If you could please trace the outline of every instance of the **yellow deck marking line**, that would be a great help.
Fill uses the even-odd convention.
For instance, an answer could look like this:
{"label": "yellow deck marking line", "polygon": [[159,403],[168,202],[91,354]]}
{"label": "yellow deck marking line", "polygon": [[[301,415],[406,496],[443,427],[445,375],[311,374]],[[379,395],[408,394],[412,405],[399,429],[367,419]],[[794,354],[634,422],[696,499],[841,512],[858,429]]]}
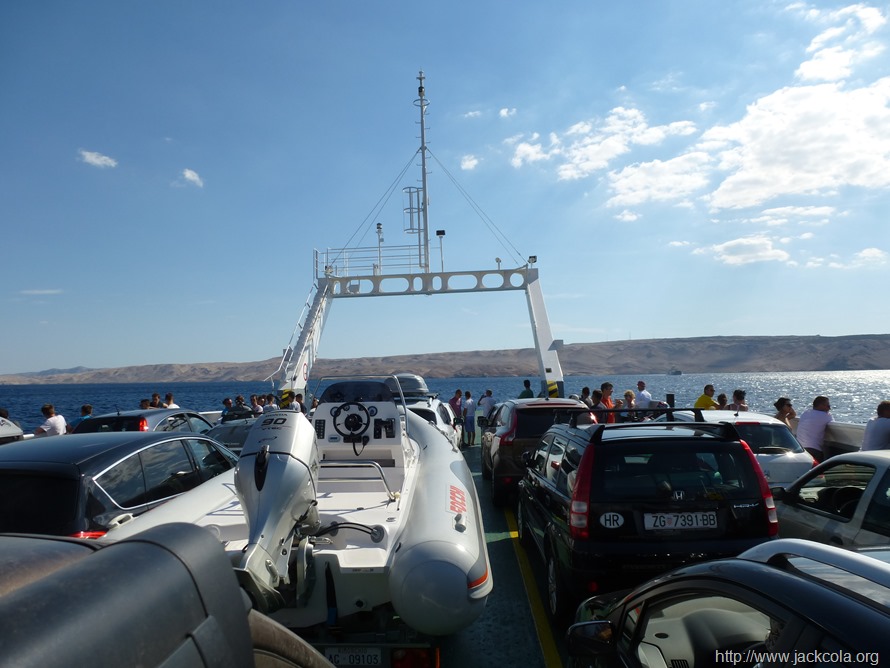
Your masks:
{"label": "yellow deck marking line", "polygon": [[505,513],[509,534],[511,538],[526,591],[533,619],[546,668],[562,668],[562,662],[551,629],[546,611],[539,594],[525,549],[519,544],[517,527],[513,510],[505,509]]}

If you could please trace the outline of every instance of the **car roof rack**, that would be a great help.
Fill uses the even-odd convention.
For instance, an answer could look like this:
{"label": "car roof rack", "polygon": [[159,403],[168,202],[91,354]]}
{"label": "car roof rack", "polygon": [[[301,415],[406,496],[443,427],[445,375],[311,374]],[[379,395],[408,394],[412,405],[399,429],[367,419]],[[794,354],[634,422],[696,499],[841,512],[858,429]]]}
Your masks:
{"label": "car roof rack", "polygon": [[747,550],[737,557],[740,559],[772,565],[786,570],[795,567],[790,562],[791,558],[798,557],[819,563],[832,568],[839,569],[890,589],[890,565],[882,561],[851,550],[803,539],[787,538],[774,541],[768,541]]}
{"label": "car roof rack", "polygon": [[696,422],[674,421],[670,423],[653,421],[618,423],[599,423],[588,425],[577,425],[577,416],[572,416],[569,426],[576,427],[590,427],[590,443],[602,443],[603,435],[607,429],[611,432],[617,430],[634,430],[659,429],[663,430],[667,427],[685,429],[697,432],[705,432],[727,440],[738,441],[742,440],[735,426],[728,422]]}

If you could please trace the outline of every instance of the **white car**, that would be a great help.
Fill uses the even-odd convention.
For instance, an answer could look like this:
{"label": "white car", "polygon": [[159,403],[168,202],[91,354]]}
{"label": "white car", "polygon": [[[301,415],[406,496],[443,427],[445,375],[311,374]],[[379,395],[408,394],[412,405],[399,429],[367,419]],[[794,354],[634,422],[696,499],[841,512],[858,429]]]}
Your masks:
{"label": "white car", "polygon": [[[400,373],[395,376],[405,398],[407,408],[436,426],[449,440],[455,448],[460,449],[462,438],[462,419],[458,419],[449,404],[438,399],[437,393],[429,391],[424,379],[419,375],[408,373]],[[397,397],[399,389],[394,381],[387,380],[387,384]]]}
{"label": "white car", "polygon": [[[787,486],[812,469],[817,464],[810,454],[802,447],[786,424],[769,415],[745,411],[740,412],[721,410],[700,410],[701,420],[708,422],[727,422],[735,426],[740,436],[749,446],[755,455],[771,488]],[[698,419],[693,410],[671,411],[674,420],[693,421]],[[669,420],[669,414],[658,416],[657,420]]]}
{"label": "white car", "polygon": [[843,454],[832,457],[784,489],[773,489],[779,522],[779,535],[783,538],[799,538],[848,547],[855,546],[890,544],[890,451],[879,450]]}

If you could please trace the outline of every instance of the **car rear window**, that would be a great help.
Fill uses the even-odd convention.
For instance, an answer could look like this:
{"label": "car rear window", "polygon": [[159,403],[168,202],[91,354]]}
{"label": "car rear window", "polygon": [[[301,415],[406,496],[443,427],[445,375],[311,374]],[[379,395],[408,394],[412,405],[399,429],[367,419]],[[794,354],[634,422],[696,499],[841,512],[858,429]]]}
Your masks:
{"label": "car rear window", "polygon": [[673,492],[682,490],[687,498],[718,499],[732,499],[760,497],[759,481],[750,461],[750,457],[741,445],[722,442],[706,442],[694,444],[666,444],[660,441],[630,445],[603,445],[594,458],[595,474],[592,489],[593,498],[620,500],[647,500],[670,499]]}
{"label": "car rear window", "polygon": [[79,481],[74,479],[28,472],[2,471],[0,475],[0,532],[18,532],[61,535],[71,532],[71,525],[75,517],[79,485]]}
{"label": "car rear window", "polygon": [[75,433],[121,432],[128,431],[139,431],[139,427],[141,418],[133,416],[110,416],[108,417],[96,417],[84,420],[75,428]]}
{"label": "car rear window", "polygon": [[133,509],[146,503],[146,485],[138,452],[125,459],[95,478],[95,482],[121,509]]}
{"label": "car rear window", "polygon": [[753,452],[763,454],[780,454],[787,451],[798,453],[804,452],[803,448],[794,437],[786,425],[770,424],[754,424],[736,423],[735,426],[740,436],[749,446]]}
{"label": "car rear window", "polygon": [[527,408],[516,411],[517,419],[516,438],[522,439],[531,438],[540,438],[557,420],[557,415],[560,422],[568,420],[568,416],[574,413],[582,412],[582,410],[575,410],[564,407],[558,408],[545,407],[543,408]]}
{"label": "car rear window", "polygon": [[252,424],[247,424],[223,425],[215,427],[207,433],[207,436],[221,443],[235,454],[241,453]]}
{"label": "car rear window", "polygon": [[426,420],[435,423],[436,421],[436,413],[431,409],[418,408],[414,407],[410,407],[409,410]]}

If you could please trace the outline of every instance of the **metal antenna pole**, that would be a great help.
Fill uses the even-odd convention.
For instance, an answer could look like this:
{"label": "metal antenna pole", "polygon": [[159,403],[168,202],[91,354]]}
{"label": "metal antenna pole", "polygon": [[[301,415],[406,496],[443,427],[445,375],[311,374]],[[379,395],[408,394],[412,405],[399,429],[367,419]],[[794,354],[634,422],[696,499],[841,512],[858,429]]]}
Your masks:
{"label": "metal antenna pole", "polygon": [[425,113],[428,103],[425,98],[425,92],[423,83],[425,78],[422,69],[417,78],[419,82],[418,90],[420,114],[422,182],[422,205],[421,228],[420,233],[423,246],[423,250],[421,263],[424,272],[430,272],[430,261],[428,211],[429,201],[427,187],[427,169],[426,165],[427,149],[425,139]]}

